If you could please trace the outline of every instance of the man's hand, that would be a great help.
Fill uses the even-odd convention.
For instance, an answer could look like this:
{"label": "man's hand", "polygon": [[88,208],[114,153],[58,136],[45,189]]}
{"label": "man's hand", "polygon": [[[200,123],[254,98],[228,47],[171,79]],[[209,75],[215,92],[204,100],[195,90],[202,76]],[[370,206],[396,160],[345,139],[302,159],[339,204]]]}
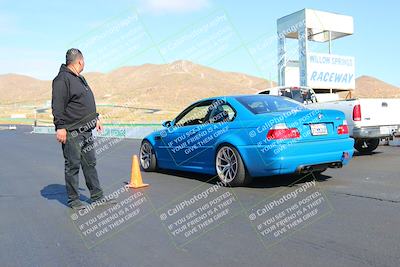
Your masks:
{"label": "man's hand", "polygon": [[56,133],[56,137],[57,141],[63,144],[65,144],[67,139],[67,134],[66,129],[58,129]]}
{"label": "man's hand", "polygon": [[101,120],[97,120],[96,125],[96,129],[98,132],[102,132],[103,131],[103,127],[101,122],[99,121]]}

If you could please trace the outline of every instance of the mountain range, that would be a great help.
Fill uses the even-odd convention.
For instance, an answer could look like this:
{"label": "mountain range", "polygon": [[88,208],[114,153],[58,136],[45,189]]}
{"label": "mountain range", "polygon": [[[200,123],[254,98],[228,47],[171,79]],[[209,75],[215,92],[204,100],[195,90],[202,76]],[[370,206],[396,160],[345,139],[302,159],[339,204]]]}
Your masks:
{"label": "mountain range", "polygon": [[[242,73],[222,71],[190,62],[185,60],[181,60],[168,64],[147,64],[136,66],[122,67],[108,73],[93,72],[83,73],[89,83],[96,97],[96,101],[99,106],[116,105],[127,107],[159,110],[158,113],[175,113],[196,100],[207,97],[219,95],[251,94],[268,87],[275,86],[275,82]],[[16,108],[21,105],[42,105],[51,98],[51,81],[39,80],[28,76],[16,74],[2,74],[0,78],[0,105],[12,106]],[[370,76],[361,76],[356,79],[356,89],[352,92],[352,97],[375,98],[400,98],[400,88]]]}

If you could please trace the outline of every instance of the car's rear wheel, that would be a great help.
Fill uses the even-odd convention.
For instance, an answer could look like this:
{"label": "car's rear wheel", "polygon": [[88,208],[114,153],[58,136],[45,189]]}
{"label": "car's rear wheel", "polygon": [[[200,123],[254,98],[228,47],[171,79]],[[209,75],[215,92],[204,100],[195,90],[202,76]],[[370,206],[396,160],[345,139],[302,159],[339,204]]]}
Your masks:
{"label": "car's rear wheel", "polygon": [[239,186],[247,184],[251,181],[251,177],[248,174],[242,159],[238,151],[233,146],[227,145],[222,145],[218,150],[216,154],[216,171],[218,176],[220,180],[224,185],[235,186]]}
{"label": "car's rear wheel", "polygon": [[143,170],[147,172],[155,171],[157,168],[157,163],[156,156],[154,152],[153,148],[149,141],[145,140],[144,140],[141,145],[140,152],[140,164]]}
{"label": "car's rear wheel", "polygon": [[380,140],[379,138],[372,138],[370,139],[357,139],[356,138],[354,147],[362,154],[370,154],[378,147]]}

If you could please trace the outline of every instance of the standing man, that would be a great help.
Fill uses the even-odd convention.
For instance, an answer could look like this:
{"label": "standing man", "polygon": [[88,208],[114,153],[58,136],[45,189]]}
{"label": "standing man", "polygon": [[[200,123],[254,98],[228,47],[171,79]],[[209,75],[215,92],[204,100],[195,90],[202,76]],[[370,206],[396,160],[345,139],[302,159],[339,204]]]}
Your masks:
{"label": "standing man", "polygon": [[84,77],[80,75],[84,68],[84,58],[80,50],[71,47],[66,54],[66,64],[62,64],[58,74],[54,79],[52,83],[52,110],[56,132],[56,138],[62,145],[63,154],[65,161],[65,180],[69,206],[74,209],[81,209],[86,208],[79,199],[79,169],[82,168],[86,183],[89,190],[92,202],[97,201],[104,200],[102,189],[100,185],[97,172],[95,167],[96,163],[92,132],[95,127],[97,131],[102,131],[103,128],[96,112],[96,108],[94,96],[89,86]]}

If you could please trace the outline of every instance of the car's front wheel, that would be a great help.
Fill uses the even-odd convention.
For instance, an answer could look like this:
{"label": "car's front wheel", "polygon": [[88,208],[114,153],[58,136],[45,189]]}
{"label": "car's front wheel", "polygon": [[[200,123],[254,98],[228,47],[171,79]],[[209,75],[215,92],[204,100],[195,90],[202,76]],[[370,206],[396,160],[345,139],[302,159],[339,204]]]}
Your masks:
{"label": "car's front wheel", "polygon": [[157,168],[157,163],[156,156],[154,152],[153,148],[150,142],[146,140],[144,140],[141,145],[140,152],[140,164],[143,170],[147,172],[155,171]]}
{"label": "car's front wheel", "polygon": [[251,178],[247,172],[245,166],[241,157],[237,149],[232,146],[228,145],[222,145],[218,150],[216,154],[216,171],[218,176],[220,180],[224,185],[235,186],[239,186],[247,184],[251,181]]}

